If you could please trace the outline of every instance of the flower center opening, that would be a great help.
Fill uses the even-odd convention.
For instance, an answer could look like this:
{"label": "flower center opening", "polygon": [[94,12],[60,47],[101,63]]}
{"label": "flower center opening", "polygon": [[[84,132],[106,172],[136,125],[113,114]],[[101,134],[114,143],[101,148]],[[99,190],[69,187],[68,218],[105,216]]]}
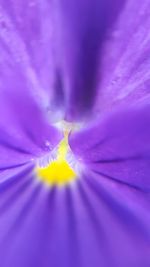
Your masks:
{"label": "flower center opening", "polygon": [[68,164],[69,153],[71,153],[70,148],[68,142],[68,136],[69,132],[70,131],[66,130],[64,132],[64,137],[62,141],[59,144],[56,150],[56,158],[50,161],[47,166],[41,167],[42,166],[36,168],[36,173],[38,178],[46,184],[52,186],[50,185],[62,186],[67,184],[76,179],[77,176],[76,173],[69,163]]}

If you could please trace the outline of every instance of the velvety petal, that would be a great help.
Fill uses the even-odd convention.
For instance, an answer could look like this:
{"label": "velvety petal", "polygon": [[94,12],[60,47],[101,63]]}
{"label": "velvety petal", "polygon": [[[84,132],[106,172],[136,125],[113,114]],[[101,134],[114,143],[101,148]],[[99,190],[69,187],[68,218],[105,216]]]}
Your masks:
{"label": "velvety petal", "polygon": [[[58,68],[56,60],[56,51],[55,31],[53,19],[53,10],[51,1],[43,0],[45,1],[19,0],[1,0],[0,5],[0,43],[1,63],[5,69],[7,65],[12,64],[11,60],[26,74],[29,81],[34,86],[34,93],[50,114],[53,112],[54,108],[57,113],[58,105],[61,112],[62,108],[63,98],[62,87],[60,89]],[[57,103],[57,109],[55,108]]]}
{"label": "velvety petal", "polygon": [[37,182],[29,166],[26,166],[26,171],[8,184],[0,185],[0,195],[1,199],[0,208],[0,250],[1,266],[8,267],[12,265],[16,267],[26,267],[28,266],[47,267],[51,266],[56,267],[66,266],[64,267],[92,267],[106,267],[110,266],[115,267],[148,267],[150,262],[149,248],[150,244],[150,216],[148,211],[149,203],[149,196],[143,193],[112,181],[103,179],[101,176],[88,173],[83,174],[76,183],[64,188],[47,188],[42,184]]}
{"label": "velvety petal", "polygon": [[95,99],[97,86],[97,80],[99,83],[99,71],[101,60],[102,46],[110,26],[114,24],[124,5],[125,1],[121,1],[117,0],[113,1],[109,0],[84,0],[82,1],[78,0],[74,1],[66,0],[56,1],[54,7],[54,14],[56,26],[56,32],[55,32],[57,43],[57,55],[58,65],[61,76],[60,76],[65,93],[66,117],[67,120],[74,120],[79,118],[81,119],[85,114],[89,116]]}
{"label": "velvety petal", "polygon": [[99,113],[105,110],[111,110],[113,106],[120,105],[123,103],[130,105],[144,102],[149,103],[150,99],[149,87],[150,83],[149,76],[150,78],[150,60],[149,56],[150,52],[150,33],[149,29],[150,23],[150,1],[148,0],[141,1],[133,0],[127,0],[117,20],[107,33],[107,36],[103,45],[103,51],[101,60],[99,84],[98,94],[96,99],[97,101],[95,105],[95,112]]}
{"label": "velvety petal", "polygon": [[32,93],[33,88],[26,77],[17,66],[6,66],[9,68],[6,68],[1,71],[0,98],[0,154],[4,155],[0,157],[0,171],[9,168],[14,167],[19,164],[26,162],[42,155],[51,151],[58,143],[62,137],[62,133],[58,132],[55,128],[50,125],[50,120],[42,106],[39,103]]}
{"label": "velvety petal", "polygon": [[140,1],[118,0],[113,1],[109,0],[105,1],[74,1],[76,2],[65,0],[60,2],[50,1],[31,1],[7,0],[9,1],[2,0],[0,13],[1,15],[1,62],[5,56],[5,61],[8,61],[8,57],[13,53],[13,60],[18,62],[20,68],[22,68],[34,86],[37,95],[50,113],[55,109],[58,113],[62,113],[62,105],[66,107],[66,119],[72,119],[77,116],[81,117],[84,112],[91,114],[91,108],[96,95],[95,113],[104,110],[109,109],[115,104],[119,104],[126,100],[130,103],[141,101],[149,101],[149,95],[148,91],[149,81],[149,15],[149,0]]}
{"label": "velvety petal", "polygon": [[[42,30],[37,27],[41,24],[42,14],[37,11],[42,12],[42,7],[36,3],[32,6],[30,1],[6,1],[1,1],[0,8],[0,64],[0,154],[4,156],[0,158],[0,170],[15,166],[44,153],[50,152],[59,141],[62,135],[49,124],[54,118],[48,113],[46,101],[50,98],[44,94],[44,86],[42,83],[40,69],[48,69],[47,61],[43,67],[44,59],[44,55],[47,59],[47,51],[44,47],[46,41],[40,46]],[[44,11],[46,8],[43,3]],[[42,49],[43,53],[39,53]],[[45,50],[46,54],[43,54]]]}
{"label": "velvety petal", "polygon": [[101,120],[94,125],[78,133],[71,134],[69,142],[72,150],[75,154],[78,160],[82,165],[96,173],[97,173],[108,179],[114,180],[119,183],[123,183],[136,188],[146,191],[150,191],[150,141],[150,105],[146,106],[139,106],[135,108],[118,109],[109,114],[105,114],[101,119]]}

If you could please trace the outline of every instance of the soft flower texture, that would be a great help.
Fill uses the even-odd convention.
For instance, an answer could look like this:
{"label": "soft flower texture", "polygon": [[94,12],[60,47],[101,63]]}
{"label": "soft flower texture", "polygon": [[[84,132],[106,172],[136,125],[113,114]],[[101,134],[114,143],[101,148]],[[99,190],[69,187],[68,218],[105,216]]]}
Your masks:
{"label": "soft flower texture", "polygon": [[[150,88],[150,0],[0,0],[0,200],[0,267],[150,267]],[[38,179],[36,169],[39,162],[48,164],[55,159],[57,152],[63,150],[59,144],[63,138],[62,120],[69,122],[69,126],[67,136],[70,148],[67,160],[77,175],[76,179],[61,186],[56,183],[47,185],[44,181]],[[65,143],[65,154],[69,151]],[[62,157],[62,152],[58,155],[58,159]],[[58,170],[60,176],[62,168]]]}

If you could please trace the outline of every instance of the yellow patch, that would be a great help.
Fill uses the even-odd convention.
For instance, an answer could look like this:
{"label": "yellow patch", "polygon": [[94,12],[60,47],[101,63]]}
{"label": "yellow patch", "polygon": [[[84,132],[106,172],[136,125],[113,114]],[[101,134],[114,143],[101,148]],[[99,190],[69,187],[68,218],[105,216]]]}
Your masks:
{"label": "yellow patch", "polygon": [[68,140],[68,133],[67,130],[64,134],[64,138],[60,143],[58,147],[57,156],[56,160],[52,161],[49,165],[43,168],[39,167],[36,168],[36,173],[37,175],[40,179],[42,181],[46,184],[49,185],[56,185],[61,186],[66,184],[72,181],[76,178],[76,174],[74,170],[70,167],[66,159],[67,154],[69,149]]}

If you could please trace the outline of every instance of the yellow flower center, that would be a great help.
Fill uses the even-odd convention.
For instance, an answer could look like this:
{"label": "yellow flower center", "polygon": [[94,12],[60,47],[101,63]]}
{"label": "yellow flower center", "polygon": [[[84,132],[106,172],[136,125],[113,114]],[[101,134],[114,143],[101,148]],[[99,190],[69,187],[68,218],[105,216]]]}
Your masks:
{"label": "yellow flower center", "polygon": [[77,176],[75,172],[68,163],[66,159],[68,153],[70,149],[68,143],[68,133],[69,132],[65,131],[64,136],[64,138],[60,143],[58,147],[57,154],[57,156],[55,160],[51,162],[50,163],[48,166],[44,167],[37,167],[36,169],[36,173],[39,179],[48,185],[56,185],[61,186],[66,184],[74,180],[76,177]]}

